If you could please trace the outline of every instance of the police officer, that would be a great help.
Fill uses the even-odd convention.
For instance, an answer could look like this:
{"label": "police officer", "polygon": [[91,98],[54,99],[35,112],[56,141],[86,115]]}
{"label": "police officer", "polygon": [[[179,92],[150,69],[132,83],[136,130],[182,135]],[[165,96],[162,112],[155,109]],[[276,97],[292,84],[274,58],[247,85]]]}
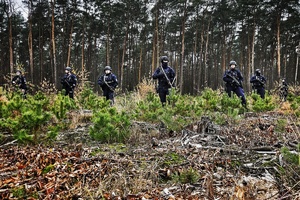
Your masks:
{"label": "police officer", "polygon": [[283,77],[281,85],[279,86],[280,92],[280,98],[284,101],[286,101],[288,93],[289,86],[288,85],[286,82],[286,81]]}
{"label": "police officer", "polygon": [[169,61],[168,57],[167,56],[163,56],[160,58],[161,66],[156,69],[153,75],[152,74],[153,79],[158,79],[158,86],[157,91],[159,95],[160,99],[161,102],[163,106],[166,104],[166,96],[169,95],[169,89],[173,87],[174,87],[175,76],[175,72],[173,68],[172,68],[168,65]]}
{"label": "police officer", "polygon": [[18,88],[19,88],[23,96],[23,98],[26,98],[27,88],[26,79],[22,74],[21,70],[17,69],[19,70],[16,70],[16,74],[13,78],[12,80],[12,84]]}
{"label": "police officer", "polygon": [[234,61],[230,61],[230,64],[229,62],[230,69],[225,71],[224,75],[223,76],[223,80],[225,83],[226,91],[229,97],[231,97],[231,93],[235,93],[242,101],[242,104],[245,108],[246,106],[246,99],[244,93],[243,87],[242,85],[243,77],[241,73],[237,68],[236,70],[237,63]]}
{"label": "police officer", "polygon": [[99,77],[98,82],[98,83],[102,89],[103,93],[103,96],[106,97],[106,100],[110,100],[111,107],[113,104],[114,106],[114,93],[116,86],[117,88],[118,82],[116,75],[112,73],[112,69],[110,66],[106,66],[104,69],[104,74]]}
{"label": "police officer", "polygon": [[74,97],[74,88],[76,87],[77,83],[77,79],[76,75],[72,73],[72,68],[70,67],[66,67],[65,70],[65,74],[61,80],[62,88],[65,90],[65,94],[66,96],[69,95],[69,97],[73,99]]}
{"label": "police officer", "polygon": [[263,100],[265,97],[265,87],[266,79],[262,74],[261,76],[261,72],[260,69],[256,69],[255,74],[255,75],[251,77],[250,82],[251,84],[252,82],[252,87],[255,92],[260,95],[260,96]]}

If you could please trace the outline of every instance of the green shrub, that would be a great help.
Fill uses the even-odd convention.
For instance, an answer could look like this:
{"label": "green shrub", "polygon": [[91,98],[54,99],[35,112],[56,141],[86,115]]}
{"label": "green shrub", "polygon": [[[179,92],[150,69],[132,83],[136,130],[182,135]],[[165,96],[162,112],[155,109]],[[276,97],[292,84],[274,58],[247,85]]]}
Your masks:
{"label": "green shrub", "polygon": [[218,110],[218,105],[220,100],[219,95],[218,93],[210,88],[205,88],[203,92],[202,90],[201,96],[203,100],[202,102],[202,106],[204,109],[205,110],[213,112]]}
{"label": "green shrub", "polygon": [[[282,147],[281,150],[281,152],[285,160],[291,164],[300,166],[300,154],[292,153],[290,151],[287,147]],[[299,148],[298,146],[298,152],[299,150],[300,146]]]}
{"label": "green shrub", "polygon": [[88,86],[83,89],[83,90],[78,96],[78,100],[80,105],[83,109],[94,110],[101,109],[106,107],[111,104],[110,103],[110,102],[105,100],[102,96],[100,98],[95,92],[94,94],[93,90]]}
{"label": "green shrub", "polygon": [[52,105],[51,104],[50,109],[55,116],[59,119],[64,119],[66,118],[66,114],[68,110],[72,109],[76,109],[77,107],[75,101],[67,96],[66,96],[61,93],[59,93],[54,97]]}
{"label": "green shrub", "polygon": [[277,132],[285,132],[285,129],[287,125],[287,120],[285,119],[278,119],[277,122],[275,129]]}
{"label": "green shrub", "polygon": [[99,110],[94,113],[92,121],[94,122],[94,124],[90,129],[90,134],[93,139],[103,142],[112,143],[116,142],[121,143],[126,141],[129,137],[129,133],[130,119],[128,115],[123,112],[119,113],[117,112],[116,108],[112,107],[107,107],[109,108]]}
{"label": "green shrub", "polygon": [[188,168],[190,169],[185,169],[179,173],[175,173],[172,175],[172,179],[174,182],[178,182],[182,184],[186,184],[188,183],[192,184],[197,182],[199,180],[200,176],[200,175],[197,170],[192,169],[194,168]]}
{"label": "green shrub", "polygon": [[252,105],[252,109],[256,112],[262,112],[274,110],[275,106],[275,102],[272,101],[272,97],[266,94],[264,99],[261,98],[258,94],[254,93],[252,93],[251,96],[253,100]]}

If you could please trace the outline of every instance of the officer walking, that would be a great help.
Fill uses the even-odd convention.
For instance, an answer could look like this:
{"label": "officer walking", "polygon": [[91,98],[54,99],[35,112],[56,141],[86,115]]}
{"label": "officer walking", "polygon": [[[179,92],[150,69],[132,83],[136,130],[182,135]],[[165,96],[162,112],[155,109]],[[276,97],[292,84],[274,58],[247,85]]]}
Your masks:
{"label": "officer walking", "polygon": [[236,70],[237,63],[234,61],[230,61],[229,65],[230,67],[230,69],[225,71],[224,75],[223,76],[223,80],[225,83],[226,91],[229,97],[231,97],[232,93],[234,93],[242,100],[242,104],[245,108],[246,106],[246,99],[244,93],[243,87],[242,85],[243,77],[241,73],[237,68]]}
{"label": "officer walking", "polygon": [[72,73],[72,68],[70,67],[66,67],[65,70],[65,74],[61,80],[62,87],[65,91],[65,96],[69,95],[69,97],[73,99],[74,97],[74,88],[76,87],[77,83],[77,79],[76,75]]}
{"label": "officer walking", "polygon": [[280,97],[282,101],[286,101],[288,95],[288,91],[289,87],[288,84],[287,84],[285,79],[283,77],[281,85],[279,86],[280,92],[279,90],[280,94]]}
{"label": "officer walking", "polygon": [[12,80],[12,84],[18,88],[19,88],[22,94],[24,99],[26,99],[27,87],[26,79],[22,74],[21,70],[17,69],[19,70],[16,70],[16,74],[13,78]]}
{"label": "officer walking", "polygon": [[118,82],[116,75],[112,73],[112,69],[110,66],[106,66],[104,69],[104,74],[99,77],[98,82],[98,83],[102,89],[103,93],[103,96],[106,97],[106,100],[110,100],[110,103],[112,107],[114,104],[114,93],[116,86],[117,88]]}
{"label": "officer walking", "polygon": [[158,79],[158,86],[157,91],[159,95],[160,99],[161,102],[163,106],[166,104],[166,96],[169,95],[169,89],[173,87],[174,87],[175,76],[175,72],[173,68],[168,65],[169,61],[168,57],[167,56],[163,56],[160,58],[161,66],[157,68],[152,76],[153,79]]}
{"label": "officer walking", "polygon": [[261,76],[261,72],[260,69],[256,69],[255,74],[255,75],[251,77],[250,82],[251,84],[252,82],[252,87],[255,92],[260,95],[260,96],[263,100],[265,97],[265,87],[266,79],[262,74]]}

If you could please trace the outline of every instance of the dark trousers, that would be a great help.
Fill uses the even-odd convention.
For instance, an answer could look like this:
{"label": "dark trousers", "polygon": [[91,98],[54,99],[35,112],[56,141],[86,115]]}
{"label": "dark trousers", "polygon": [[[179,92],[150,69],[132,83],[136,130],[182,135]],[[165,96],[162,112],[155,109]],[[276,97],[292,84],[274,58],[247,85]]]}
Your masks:
{"label": "dark trousers", "polygon": [[163,106],[166,104],[166,96],[169,95],[169,91],[168,88],[158,88],[158,92],[160,100]]}
{"label": "dark trousers", "polygon": [[109,104],[113,105],[114,103],[114,92],[110,90],[107,90],[103,91],[103,96],[107,99],[105,100],[109,100],[112,102]]}
{"label": "dark trousers", "polygon": [[265,91],[264,87],[254,87],[255,92],[260,95],[260,96],[263,100],[265,97]]}
{"label": "dark trousers", "polygon": [[74,93],[73,89],[68,88],[66,89],[65,90],[65,96],[67,96],[67,95],[71,98],[73,99],[74,97]]}
{"label": "dark trousers", "polygon": [[242,100],[242,104],[245,105],[246,105],[246,99],[245,97],[243,88],[239,87],[237,87],[227,86],[226,91],[229,97],[231,97],[231,94],[234,93]]}

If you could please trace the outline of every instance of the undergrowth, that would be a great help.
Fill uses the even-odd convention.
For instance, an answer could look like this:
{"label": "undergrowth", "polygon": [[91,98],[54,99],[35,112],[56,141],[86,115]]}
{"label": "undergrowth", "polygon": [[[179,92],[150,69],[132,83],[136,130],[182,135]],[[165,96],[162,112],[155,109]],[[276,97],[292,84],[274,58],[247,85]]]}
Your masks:
{"label": "undergrowth", "polygon": [[[143,80],[135,92],[123,94],[116,97],[116,104],[113,108],[102,96],[97,95],[89,84],[82,84],[76,94],[75,99],[71,99],[60,92],[56,94],[51,94],[48,89],[46,92],[39,91],[34,95],[27,95],[27,99],[22,98],[21,94],[8,92],[2,92],[0,100],[0,130],[5,133],[14,135],[14,138],[21,142],[32,142],[37,143],[41,140],[49,139],[53,140],[61,129],[70,128],[70,121],[68,113],[74,110],[91,110],[93,114],[90,120],[94,124],[90,129],[90,134],[92,138],[101,142],[109,143],[114,142],[126,142],[130,135],[129,127],[132,121],[142,121],[152,123],[160,124],[169,131],[179,131],[184,127],[192,123],[199,121],[203,115],[211,116],[215,123],[220,125],[236,121],[243,118],[243,114],[247,111],[241,104],[241,100],[235,94],[230,98],[226,93],[206,87],[199,96],[181,95],[178,90],[172,89],[167,97],[167,104],[163,107],[158,96],[154,89],[153,81]],[[257,94],[253,93],[247,97],[248,106],[249,112],[263,112],[281,109],[283,104],[279,102],[277,97],[267,94],[265,99],[261,99]],[[299,116],[300,112],[299,108],[300,102],[300,97],[290,94],[288,100],[284,106],[289,105],[290,109],[285,111]],[[4,133],[0,138],[4,138]]]}

